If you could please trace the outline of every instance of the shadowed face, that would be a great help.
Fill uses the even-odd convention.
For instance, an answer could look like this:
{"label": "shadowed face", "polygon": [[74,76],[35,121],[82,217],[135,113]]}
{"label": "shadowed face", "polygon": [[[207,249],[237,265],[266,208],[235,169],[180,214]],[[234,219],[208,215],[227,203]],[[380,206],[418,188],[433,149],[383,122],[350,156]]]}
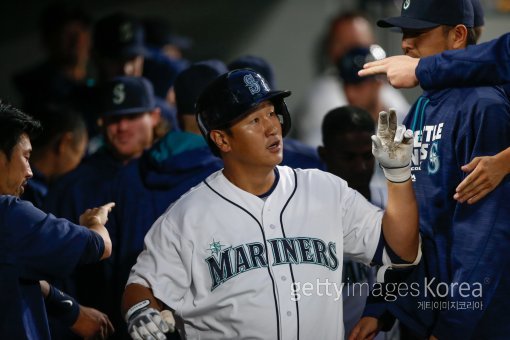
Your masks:
{"label": "shadowed face", "polygon": [[29,160],[32,149],[28,134],[22,134],[17,144],[14,147],[10,159],[8,159],[6,154],[2,151],[0,151],[0,194],[5,195],[13,195],[19,197],[23,194],[25,186],[29,178],[33,176],[32,171],[30,167]]}
{"label": "shadowed face", "polygon": [[353,131],[336,135],[331,141],[330,146],[319,148],[319,153],[322,159],[326,164],[328,171],[340,177],[348,182],[349,186],[357,190],[360,188],[368,186],[372,176],[374,168],[374,158],[372,154],[372,150],[371,133],[364,131]]}
{"label": "shadowed face", "polygon": [[448,33],[444,31],[443,26],[439,26],[435,28],[426,30],[403,30],[403,34],[401,46],[404,54],[416,58],[420,58],[430,56],[444,51],[450,49],[448,42]]}

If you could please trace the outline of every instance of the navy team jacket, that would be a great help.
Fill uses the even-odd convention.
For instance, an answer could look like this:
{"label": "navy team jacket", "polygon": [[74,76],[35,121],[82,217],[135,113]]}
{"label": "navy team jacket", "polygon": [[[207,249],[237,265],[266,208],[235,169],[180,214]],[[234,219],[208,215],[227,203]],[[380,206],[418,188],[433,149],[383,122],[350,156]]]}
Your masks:
{"label": "navy team jacket", "polygon": [[505,308],[510,302],[510,261],[507,253],[510,248],[510,178],[506,177],[500,185],[484,199],[473,205],[457,203],[453,198],[456,186],[467,176],[459,168],[477,156],[493,155],[510,146],[510,102],[500,87],[475,87],[450,89],[424,93],[413,106],[404,124],[413,130],[415,139],[412,160],[412,178],[419,206],[420,229],[423,245],[423,260],[406,281],[407,286],[415,285],[416,291],[411,288],[405,296],[396,297],[396,301],[386,304],[386,308],[403,323],[421,336],[434,335],[439,338],[503,338],[510,333],[510,315]]}
{"label": "navy team jacket", "polygon": [[38,280],[52,280],[66,277],[74,268],[78,264],[98,261],[104,250],[104,244],[100,236],[84,227],[75,225],[64,219],[59,219],[36,208],[29,202],[20,200],[12,196],[0,195],[0,292],[0,303],[2,307],[0,311],[0,339],[50,339],[47,318],[40,286]]}

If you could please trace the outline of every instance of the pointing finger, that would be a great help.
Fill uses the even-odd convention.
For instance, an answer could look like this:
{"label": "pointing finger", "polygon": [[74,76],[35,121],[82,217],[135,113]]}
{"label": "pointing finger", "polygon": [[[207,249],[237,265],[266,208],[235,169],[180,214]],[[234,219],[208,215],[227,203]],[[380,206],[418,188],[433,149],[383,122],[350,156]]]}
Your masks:
{"label": "pointing finger", "polygon": [[114,202],[110,202],[100,207],[101,208],[106,209],[108,212],[112,210],[111,209],[115,206],[115,203]]}
{"label": "pointing finger", "polygon": [[386,74],[387,70],[386,66],[381,65],[371,66],[369,65],[372,63],[368,63],[363,66],[364,68],[357,72],[360,77],[374,75],[381,74]]}

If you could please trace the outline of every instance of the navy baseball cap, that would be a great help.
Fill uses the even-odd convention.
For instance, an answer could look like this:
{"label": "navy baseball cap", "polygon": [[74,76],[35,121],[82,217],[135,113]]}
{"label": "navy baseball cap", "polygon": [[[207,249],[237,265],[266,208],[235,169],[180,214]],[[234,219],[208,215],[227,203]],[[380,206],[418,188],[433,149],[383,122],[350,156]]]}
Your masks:
{"label": "navy baseball cap", "polygon": [[402,29],[415,30],[429,29],[434,28],[440,25],[444,25],[453,26],[462,24],[468,27],[474,27],[474,14],[472,0],[405,0],[402,2],[401,15],[397,17],[390,17],[376,21],[379,27],[397,27]]}
{"label": "navy baseball cap", "polygon": [[355,47],[344,54],[337,62],[337,68],[343,82],[347,84],[357,84],[374,77],[375,76],[363,77],[358,76],[358,71],[360,71],[365,63],[377,60],[383,59],[386,57],[386,53],[383,48],[378,45],[374,44],[369,47]]}
{"label": "navy baseball cap", "polygon": [[479,0],[472,0],[473,9],[474,13],[474,27],[479,27],[484,25],[484,11],[481,4]]}
{"label": "navy baseball cap", "polygon": [[93,37],[94,49],[101,56],[112,58],[132,58],[140,55],[144,56],[149,54],[145,46],[144,39],[144,31],[142,25],[133,17],[127,14],[121,12],[117,12],[101,19],[95,24]]}
{"label": "navy baseball cap", "polygon": [[178,74],[184,70],[189,66],[189,62],[184,59],[173,59],[161,53],[156,53],[145,59],[144,63],[143,74],[152,84],[154,88],[155,95],[161,98],[167,98],[167,93],[172,86]]}
{"label": "navy baseball cap", "polygon": [[199,96],[208,85],[214,80],[221,75],[228,72],[227,66],[221,60],[207,60],[192,64],[190,67],[183,71],[178,75],[174,84],[174,88],[176,99],[177,110],[178,114],[195,114],[195,105]]}
{"label": "navy baseball cap", "polygon": [[112,80],[107,82],[102,89],[102,110],[101,115],[105,116],[122,115],[137,114],[154,110],[156,106],[153,88],[152,84],[146,79],[142,77],[121,76],[123,77],[117,77]]}

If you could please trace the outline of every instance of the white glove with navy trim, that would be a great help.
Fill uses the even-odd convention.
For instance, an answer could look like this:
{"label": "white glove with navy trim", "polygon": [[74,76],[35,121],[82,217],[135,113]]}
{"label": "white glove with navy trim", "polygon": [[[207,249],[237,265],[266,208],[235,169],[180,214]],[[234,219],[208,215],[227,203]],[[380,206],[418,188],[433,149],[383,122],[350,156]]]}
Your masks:
{"label": "white glove with navy trim", "polygon": [[148,303],[148,300],[144,300],[131,308],[126,314],[126,321],[128,325],[128,331],[132,339],[137,340],[166,340],[166,336],[165,333],[171,333],[175,331],[175,320],[171,311],[167,310],[159,311],[153,308],[147,307]]}
{"label": "white glove with navy trim", "polygon": [[372,136],[372,152],[382,168],[386,178],[391,182],[400,183],[404,182],[410,179],[411,175],[411,170],[410,166],[413,146],[413,134],[411,130],[406,130],[405,125],[397,125],[397,119],[395,109],[390,108],[388,113],[382,110],[379,114],[379,121],[377,129],[377,134]]}

